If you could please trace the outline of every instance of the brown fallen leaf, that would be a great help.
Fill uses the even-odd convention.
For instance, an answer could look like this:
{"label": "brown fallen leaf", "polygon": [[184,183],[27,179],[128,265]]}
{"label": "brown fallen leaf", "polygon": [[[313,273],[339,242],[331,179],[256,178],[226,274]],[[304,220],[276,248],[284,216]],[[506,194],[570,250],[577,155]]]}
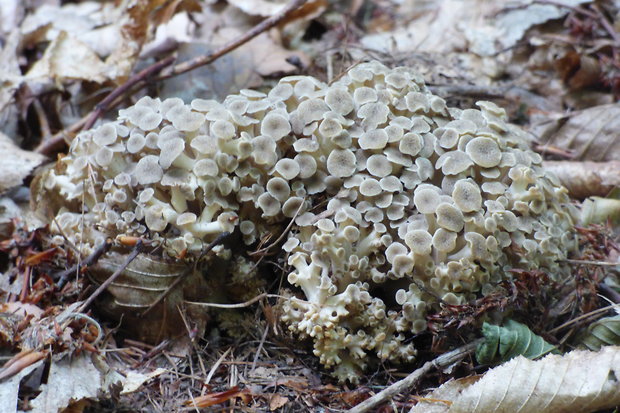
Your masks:
{"label": "brown fallen leaf", "polygon": [[537,135],[542,143],[566,150],[570,150],[575,160],[600,161],[620,160],[620,139],[618,133],[620,129],[620,103],[595,106],[584,110],[574,112],[564,117],[554,119],[543,124],[535,125],[532,132]]}
{"label": "brown fallen leaf", "polygon": [[274,411],[282,407],[287,404],[290,400],[286,397],[278,394],[274,394],[269,397],[269,409],[270,411]]}
{"label": "brown fallen leaf", "polygon": [[244,394],[250,393],[248,389],[241,390],[238,386],[236,386],[228,390],[220,392],[215,392],[196,397],[190,400],[185,401],[184,405],[193,407],[198,408],[202,408],[211,406],[223,403],[234,398],[240,397]]}
{"label": "brown fallen leaf", "polygon": [[591,196],[605,196],[615,187],[620,186],[620,160],[615,161],[601,162],[596,162],[586,161],[582,162],[570,161],[544,161],[544,168],[554,173],[565,187],[569,190],[571,197],[582,199]]}
{"label": "brown fallen leaf", "polygon": [[41,351],[26,350],[19,353],[14,356],[8,361],[0,372],[0,380],[2,380],[12,376],[18,373],[23,369],[40,360],[46,357],[49,352],[45,350]]}

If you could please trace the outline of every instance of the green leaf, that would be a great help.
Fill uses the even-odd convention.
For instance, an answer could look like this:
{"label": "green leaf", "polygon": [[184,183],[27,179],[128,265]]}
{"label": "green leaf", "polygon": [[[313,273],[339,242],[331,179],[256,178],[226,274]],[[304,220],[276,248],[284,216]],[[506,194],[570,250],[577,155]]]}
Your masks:
{"label": "green leaf", "polygon": [[503,362],[511,359],[519,355],[532,359],[540,357],[550,352],[554,352],[555,346],[548,343],[542,338],[534,333],[525,325],[512,320],[507,320],[502,327],[486,323],[483,324],[482,331],[485,340],[476,348],[476,358],[480,364],[492,364],[496,362]]}

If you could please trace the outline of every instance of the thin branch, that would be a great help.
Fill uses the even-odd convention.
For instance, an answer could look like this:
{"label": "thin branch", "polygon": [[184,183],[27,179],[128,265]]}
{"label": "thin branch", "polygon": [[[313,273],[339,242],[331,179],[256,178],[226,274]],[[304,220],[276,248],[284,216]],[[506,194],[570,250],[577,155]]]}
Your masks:
{"label": "thin branch", "polygon": [[52,137],[41,142],[35,151],[45,155],[49,155],[63,148],[67,143],[66,139],[68,134],[91,128],[97,120],[100,117],[108,110],[113,107],[121,101],[120,97],[136,85],[141,84],[140,88],[144,86],[151,77],[159,72],[167,66],[171,65],[176,59],[173,55],[168,57],[149,66],[137,73],[129,77],[127,81],[116,88],[97,105],[94,110],[69,127],[57,133]]}
{"label": "thin branch", "polygon": [[143,248],[143,244],[142,240],[139,240],[123,264],[95,290],[85,302],[78,308],[77,312],[82,312],[92,304],[95,299],[113,283],[133,260],[141,253]]}
{"label": "thin branch", "polygon": [[94,264],[99,260],[99,258],[109,251],[113,243],[109,240],[106,240],[104,243],[97,247],[97,249],[88,257],[83,261],[74,265],[70,268],[54,275],[53,274],[52,278],[58,278],[57,286],[60,291],[67,282],[70,276],[75,273],[80,271],[85,268]]}
{"label": "thin branch", "polygon": [[184,301],[185,303],[205,307],[219,308],[228,309],[232,309],[243,308],[247,307],[264,298],[269,295],[265,293],[263,293],[247,301],[241,303],[229,304],[208,303],[202,302]]}
{"label": "thin branch", "polygon": [[251,40],[262,33],[274,27],[291,15],[295,11],[305,4],[307,0],[293,0],[278,13],[262,21],[238,38],[230,42],[210,53],[200,56],[188,61],[180,63],[168,70],[163,71],[157,80],[161,80],[184,73],[213,62],[220,57],[228,53]]}
{"label": "thin branch", "polygon": [[135,85],[139,83],[144,82],[150,77],[159,72],[167,66],[171,65],[176,59],[173,55],[166,58],[149,66],[137,73],[133,75],[124,83],[115,89],[98,104],[97,104],[95,109],[89,116],[82,129],[90,129],[99,117],[103,115],[109,108],[111,103],[120,96],[121,96]]}
{"label": "thin branch", "polygon": [[416,370],[403,379],[391,385],[375,395],[347,411],[347,413],[360,413],[372,411],[379,405],[387,402],[398,394],[408,391],[425,375],[435,368],[444,368],[460,360],[473,352],[482,339],[478,339],[466,345],[444,354],[431,361],[427,362],[420,368]]}

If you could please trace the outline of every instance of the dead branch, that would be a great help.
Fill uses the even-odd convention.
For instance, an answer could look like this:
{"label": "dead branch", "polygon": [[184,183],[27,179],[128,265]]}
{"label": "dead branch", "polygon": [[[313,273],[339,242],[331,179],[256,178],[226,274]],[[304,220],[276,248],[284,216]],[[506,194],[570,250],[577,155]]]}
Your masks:
{"label": "dead branch", "polygon": [[113,106],[114,101],[136,85],[142,83],[141,88],[145,85],[150,77],[159,72],[164,68],[172,64],[176,58],[174,56],[170,56],[149,66],[137,73],[129,77],[127,81],[116,88],[97,105],[94,110],[70,127],[56,134],[52,138],[42,141],[35,151],[49,156],[55,151],[62,147],[66,144],[65,137],[68,132],[76,132],[83,129],[90,129],[99,118],[108,110]]}
{"label": "dead branch", "polygon": [[434,368],[444,368],[460,360],[473,352],[476,347],[483,339],[479,339],[438,357],[432,361],[427,362],[420,368],[416,370],[403,379],[391,385],[375,395],[347,411],[347,413],[361,413],[370,411],[381,404],[387,402],[396,395],[407,391],[415,385],[420,379]]}
{"label": "dead branch", "polygon": [[605,196],[616,186],[620,186],[620,161],[596,162],[586,161],[582,162],[572,161],[544,161],[544,167],[555,174],[564,186],[568,189],[571,196],[575,198],[585,198],[591,196]]}
{"label": "dead branch", "polygon": [[144,245],[142,241],[143,240],[139,240],[134,247],[131,253],[127,257],[125,261],[106,281],[101,284],[77,310],[77,312],[82,312],[92,304],[94,300],[114,282],[126,268],[142,251]]}
{"label": "dead branch", "polygon": [[111,240],[105,240],[107,241],[97,247],[97,249],[88,257],[83,261],[74,265],[70,268],[54,275],[51,277],[58,279],[57,285],[59,290],[61,290],[67,282],[70,276],[71,275],[77,272],[79,272],[83,269],[96,263],[99,259],[103,255],[108,252],[112,245]]}
{"label": "dead branch", "polygon": [[188,61],[179,63],[169,70],[165,70],[156,80],[161,80],[185,73],[194,69],[205,65],[211,63],[220,57],[228,53],[249,41],[260,34],[274,27],[291,15],[296,10],[305,4],[307,0],[293,0],[278,13],[262,21],[238,38],[228,43],[212,52],[202,56],[197,57]]}

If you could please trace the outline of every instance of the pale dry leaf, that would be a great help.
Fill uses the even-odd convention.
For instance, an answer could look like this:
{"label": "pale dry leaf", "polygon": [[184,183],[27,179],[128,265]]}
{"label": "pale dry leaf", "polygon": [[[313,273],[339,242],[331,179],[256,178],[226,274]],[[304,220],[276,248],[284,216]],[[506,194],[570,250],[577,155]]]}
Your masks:
{"label": "pale dry leaf", "polygon": [[545,169],[555,174],[559,179],[563,186],[567,188],[571,197],[582,199],[591,196],[606,196],[615,187],[620,186],[620,160],[615,161],[601,162],[582,161],[584,162],[566,161],[545,161],[543,164]]}
{"label": "pale dry leaf", "polygon": [[585,3],[590,3],[592,0],[564,0],[560,2],[568,7],[560,7],[550,4],[538,4],[534,3],[530,0],[522,0],[510,3],[510,8],[506,7],[507,11],[499,14],[496,18],[491,21],[491,24],[498,29],[498,36],[494,39],[497,44],[496,48],[492,54],[515,46],[524,36],[529,29],[543,23],[566,16],[570,11],[570,7],[575,7]]}
{"label": "pale dry leaf", "polygon": [[[620,404],[620,346],[608,346],[598,352],[582,351],[578,350],[562,355],[549,355],[540,360],[532,361],[523,357],[518,357],[489,371],[473,384],[461,381],[450,381],[428,395],[412,409],[411,413],[429,412],[464,413],[510,413],[514,412],[527,413],[557,413],[571,411],[585,413],[614,407]],[[437,402],[444,399],[447,403]]]}
{"label": "pale dry leaf", "polygon": [[45,363],[45,359],[42,359],[24,368],[20,372],[4,381],[0,383],[0,405],[3,413],[17,413],[17,409],[19,390],[21,380],[23,379],[35,370],[40,367]]}
{"label": "pale dry leaf", "polygon": [[269,399],[269,409],[270,411],[274,411],[282,407],[287,404],[290,400],[286,397],[276,393],[276,394],[271,395]]}
{"label": "pale dry leaf", "polygon": [[11,33],[15,30],[17,26],[22,20],[25,13],[25,8],[26,6],[22,0],[4,0],[0,2],[0,38],[9,33]]}
{"label": "pale dry leaf", "polygon": [[125,376],[125,380],[123,382],[123,387],[120,394],[127,394],[132,393],[136,391],[141,388],[144,383],[153,378],[157,377],[163,373],[164,373],[168,370],[162,368],[158,368],[148,373],[141,373],[135,370],[131,370],[124,372]]}
{"label": "pale dry leaf", "polygon": [[83,80],[101,83],[106,80],[105,73],[107,69],[106,65],[92,49],[78,38],[62,30],[58,35],[50,44],[45,51],[43,57],[35,63],[31,69],[26,74],[25,78],[30,81],[34,80],[45,81],[50,79],[60,85],[65,80]]}
{"label": "pale dry leaf", "polygon": [[228,0],[228,3],[238,8],[249,15],[267,17],[271,16],[280,12],[285,7],[288,2],[287,0]]}
{"label": "pale dry leaf", "polygon": [[21,37],[18,31],[14,30],[7,38],[0,52],[0,123],[1,125],[0,130],[8,132],[15,127],[18,117],[16,114],[17,109],[12,104],[15,92],[22,83],[22,77],[18,62],[18,50]]}
{"label": "pale dry leaf", "polygon": [[24,178],[26,178],[34,168],[41,164],[46,159],[43,155],[33,152],[24,150],[15,145],[11,139],[2,133],[0,133],[0,194],[9,189],[22,184]]}
{"label": "pale dry leaf", "polygon": [[539,140],[543,143],[553,147],[571,151],[574,155],[574,160],[604,161],[620,160],[620,139],[618,133],[620,129],[620,104],[601,105],[575,112],[565,117],[537,125],[531,131],[539,136]]}
{"label": "pale dry leaf", "polygon": [[83,353],[80,357],[67,357],[61,360],[52,362],[46,384],[42,384],[40,388],[41,392],[36,398],[31,401],[32,413],[55,413],[61,411],[72,403],[86,399],[99,399],[109,393],[112,387],[122,382],[122,376],[109,368],[98,356],[92,356]]}

